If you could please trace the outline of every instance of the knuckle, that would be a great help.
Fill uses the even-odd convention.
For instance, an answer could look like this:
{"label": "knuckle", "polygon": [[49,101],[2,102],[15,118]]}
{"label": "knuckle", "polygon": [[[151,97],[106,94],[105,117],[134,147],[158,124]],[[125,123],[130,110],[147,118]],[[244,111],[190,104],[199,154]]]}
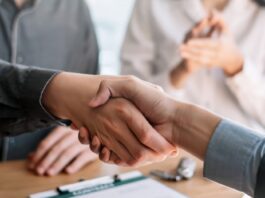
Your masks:
{"label": "knuckle", "polygon": [[39,149],[42,150],[46,150],[48,147],[48,142],[45,140],[43,141],[39,144]]}
{"label": "knuckle", "polygon": [[155,88],[161,92],[164,92],[164,90],[161,86],[157,85],[155,85]]}
{"label": "knuckle", "polygon": [[138,81],[139,79],[133,75],[129,75],[125,76],[125,77],[128,83],[134,83]]}
{"label": "knuckle", "polygon": [[[109,131],[109,132],[112,132],[112,134],[116,134],[118,128],[119,129],[119,126],[120,126],[119,123],[117,123],[115,120],[112,119],[109,119],[109,120],[105,120],[102,122],[102,126],[104,126],[104,131],[102,130],[100,131],[100,134],[98,134],[98,136],[99,138],[102,138],[102,136],[106,136],[106,140],[108,137],[107,137],[107,134],[106,135],[104,131]],[[98,144],[95,144],[95,142],[94,142],[94,146],[99,147],[100,146],[100,143],[104,143],[104,141],[101,140],[100,142],[97,142]]]}
{"label": "knuckle", "polygon": [[128,113],[128,104],[123,100],[117,100],[117,102],[115,106],[115,110],[120,114],[123,115],[127,115]]}
{"label": "knuckle", "polygon": [[74,149],[69,149],[65,151],[63,155],[61,157],[64,159],[70,157],[68,156],[72,156],[75,152],[76,153],[78,148],[72,148]]}
{"label": "knuckle", "polygon": [[138,150],[136,151],[134,156],[137,161],[137,162],[142,161],[144,160],[146,153],[143,149]]}
{"label": "knuckle", "polygon": [[63,149],[63,145],[61,144],[57,144],[59,145],[54,146],[51,150],[50,154],[56,155],[56,154],[61,152]]}
{"label": "knuckle", "polygon": [[151,136],[149,132],[145,130],[143,130],[140,136],[140,139],[143,144],[146,144],[150,142]]}
{"label": "knuckle", "polygon": [[128,160],[127,164],[130,166],[137,166],[135,165],[139,164],[139,160],[135,159],[131,159],[129,160]]}
{"label": "knuckle", "polygon": [[67,160],[65,157],[63,158],[62,158],[56,162],[56,163],[52,165],[52,169],[53,168],[57,170],[61,168],[65,163]]}
{"label": "knuckle", "polygon": [[159,155],[161,156],[157,157],[156,162],[160,162],[165,160],[167,157],[166,155]]}

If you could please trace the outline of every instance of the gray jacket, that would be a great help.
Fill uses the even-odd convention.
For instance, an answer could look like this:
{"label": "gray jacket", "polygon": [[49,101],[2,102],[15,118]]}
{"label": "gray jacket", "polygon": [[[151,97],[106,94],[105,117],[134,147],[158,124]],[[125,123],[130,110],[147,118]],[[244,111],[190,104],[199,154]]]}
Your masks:
{"label": "gray jacket", "polygon": [[[14,20],[10,44],[11,48],[11,55],[10,60],[0,60],[0,136],[12,136],[42,128],[55,125],[56,123],[42,108],[39,102],[39,99],[43,89],[52,77],[60,70],[84,73],[96,74],[98,71],[98,47],[95,33],[88,8],[86,4],[83,0],[36,0],[33,6],[21,12]],[[18,145],[22,145],[23,154],[28,152],[26,151],[32,149],[36,144],[51,128],[37,133],[28,134],[24,136],[13,138],[5,138],[1,145],[5,156],[9,150],[14,150],[11,145],[19,151]],[[15,153],[16,157],[21,154]],[[2,1],[0,0],[0,8]],[[25,147],[32,147],[28,149]],[[2,156],[3,159],[7,158]]]}

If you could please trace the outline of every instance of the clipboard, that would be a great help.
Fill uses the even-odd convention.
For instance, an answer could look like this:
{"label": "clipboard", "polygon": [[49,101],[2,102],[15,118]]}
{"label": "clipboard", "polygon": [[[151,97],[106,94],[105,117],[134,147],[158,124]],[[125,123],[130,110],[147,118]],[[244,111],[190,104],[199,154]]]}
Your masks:
{"label": "clipboard", "polygon": [[188,198],[185,196],[148,177],[146,177],[141,173],[137,171],[134,171],[123,174],[110,177],[110,176],[93,179],[58,187],[57,189],[38,193],[30,195],[29,198],[85,198],[104,198],[108,197],[113,198],[168,198]]}

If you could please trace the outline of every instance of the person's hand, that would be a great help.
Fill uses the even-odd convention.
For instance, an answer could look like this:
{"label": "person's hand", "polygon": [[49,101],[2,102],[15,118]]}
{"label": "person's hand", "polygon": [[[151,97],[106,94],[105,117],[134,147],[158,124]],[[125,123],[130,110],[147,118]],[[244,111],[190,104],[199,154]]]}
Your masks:
{"label": "person's hand", "polygon": [[[175,147],[171,145],[168,141],[154,130],[143,115],[139,112],[131,102],[123,99],[117,99],[109,101],[106,105],[93,110],[94,117],[90,124],[87,125],[90,132],[94,132],[92,136],[97,136],[102,144],[111,149],[116,155],[120,156],[122,161],[127,162],[128,165],[135,166],[144,161],[148,161],[151,159],[159,161],[163,160],[171,153],[175,150]],[[80,141],[83,143],[89,143],[91,138],[89,134],[80,132]],[[115,163],[118,163],[117,159]]]}
{"label": "person's hand", "polygon": [[[220,17],[217,13],[213,12],[207,16],[197,23],[192,28],[186,35],[184,39],[183,44],[187,44],[190,40],[195,39],[207,38],[211,38],[213,35],[218,36],[220,32],[220,27],[224,27],[220,23]],[[182,56],[182,60],[170,73],[170,80],[172,85],[176,88],[182,88],[184,85],[187,79],[194,73],[202,69],[197,63],[191,59],[187,59],[183,57]],[[181,54],[181,49],[180,52]]]}
{"label": "person's hand", "polygon": [[191,68],[202,68],[206,67],[207,68],[218,67],[222,68],[226,75],[232,76],[241,71],[243,66],[243,57],[232,36],[225,22],[219,15],[215,15],[214,19],[212,23],[213,27],[218,34],[215,38],[210,37],[196,38],[191,38],[185,43],[180,47],[181,57],[188,62]]}
{"label": "person's hand", "polygon": [[[174,122],[172,121],[176,119],[176,107],[181,113],[181,110],[177,108],[176,103],[163,92],[159,87],[143,81],[134,77],[129,76],[124,76],[114,79],[104,80],[101,84],[96,97],[91,100],[90,105],[92,107],[97,107],[107,102],[110,97],[123,97],[131,101],[136,105],[157,131],[171,143],[175,147],[177,146],[179,138],[179,133],[173,133],[174,129]],[[100,154],[100,158],[104,161],[113,161],[117,164],[114,160],[121,156],[114,152],[114,154],[109,156],[108,146],[104,144],[105,146]],[[91,137],[92,142],[91,146],[94,151],[97,150],[101,141],[96,138],[98,137]],[[80,134],[85,134],[90,133],[85,128],[81,128]],[[152,135],[150,132],[148,136]]]}
{"label": "person's hand", "polygon": [[[96,135],[94,135],[91,140],[90,147],[93,152],[100,155],[99,156],[100,160],[106,163],[119,165],[120,166],[130,166],[129,164],[123,161],[113,152],[109,149],[103,145],[102,145],[100,140],[99,139]],[[143,160],[139,161],[139,164],[142,165],[147,165],[151,163],[158,162],[164,160],[163,158],[158,159],[157,157],[152,157],[148,159],[150,160]],[[174,157],[178,156],[178,149],[177,149],[172,152],[166,157],[172,158],[176,158]],[[89,131],[85,128],[83,126],[80,130],[80,132],[81,134],[90,135]]]}
{"label": "person's hand", "polygon": [[[97,94],[89,103],[90,106],[96,108],[103,105],[113,98],[118,98],[120,97],[125,98],[133,102],[140,110],[156,130],[168,140],[173,145],[182,147],[191,152],[202,159],[204,158],[211,135],[219,122],[220,122],[220,118],[204,110],[193,105],[178,102],[171,98],[158,87],[135,77],[128,77],[118,77],[115,79],[109,79],[102,81]],[[115,160],[121,157],[110,151],[109,147],[104,145],[100,150],[99,146],[101,143],[97,137],[93,136],[91,146],[92,146],[92,150],[100,152],[100,157],[103,161],[116,163]],[[84,128],[80,128],[80,134],[89,134],[89,132]],[[124,162],[119,160],[118,160],[118,164]]]}
{"label": "person's hand", "polygon": [[[87,105],[87,101],[89,100],[95,95],[100,83],[104,79],[111,79],[116,77],[98,76],[94,76],[66,73],[61,73],[54,78],[45,90],[43,98],[44,105],[51,113],[57,117],[71,120],[77,128],[86,127],[89,131],[91,135],[97,135],[101,142],[120,157],[122,161],[124,161],[130,165],[136,165],[140,161],[144,161],[150,158],[163,159],[175,150],[175,147],[172,145],[152,127],[146,119],[132,103],[123,99],[118,99],[110,101],[109,103],[97,109],[93,109]],[[83,144],[89,142],[90,137],[80,133],[80,139]]]}
{"label": "person's hand", "polygon": [[209,68],[218,67],[222,68],[226,75],[232,76],[241,71],[243,66],[243,57],[240,51],[237,47],[234,41],[227,37],[224,37],[220,39],[215,39],[215,40],[207,38],[203,39],[194,39],[190,40],[187,44],[181,46],[181,54],[182,58],[188,59],[194,66],[202,68]]}
{"label": "person's hand", "polygon": [[52,176],[64,171],[69,174],[75,173],[85,166],[89,163],[95,160],[98,157],[90,150],[89,146],[81,144],[78,139],[78,131],[74,131],[69,128],[60,126],[56,128],[44,139],[41,142],[35,151],[29,156],[28,161],[28,165],[29,169],[35,172],[40,175],[47,175]]}

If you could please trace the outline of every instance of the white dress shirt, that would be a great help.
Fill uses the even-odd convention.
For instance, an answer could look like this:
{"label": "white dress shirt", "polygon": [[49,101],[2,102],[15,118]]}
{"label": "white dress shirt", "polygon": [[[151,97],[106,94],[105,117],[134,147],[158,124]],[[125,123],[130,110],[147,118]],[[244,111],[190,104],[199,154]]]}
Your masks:
{"label": "white dress shirt", "polygon": [[161,85],[165,90],[178,99],[188,101],[205,107],[223,116],[244,124],[258,131],[265,132],[265,117],[263,113],[265,112],[265,9],[260,7],[250,0],[230,0],[228,4],[222,12],[223,17],[229,26],[239,48],[244,55],[245,60],[243,70],[235,76],[230,78],[226,77],[221,69],[203,69],[189,77],[183,89],[175,89],[170,83],[169,73],[181,60],[178,49],[188,31],[199,21],[206,16],[206,12],[200,0],[137,0],[134,9],[128,28],[123,45],[121,53],[122,69],[122,74],[133,74],[145,80]]}

